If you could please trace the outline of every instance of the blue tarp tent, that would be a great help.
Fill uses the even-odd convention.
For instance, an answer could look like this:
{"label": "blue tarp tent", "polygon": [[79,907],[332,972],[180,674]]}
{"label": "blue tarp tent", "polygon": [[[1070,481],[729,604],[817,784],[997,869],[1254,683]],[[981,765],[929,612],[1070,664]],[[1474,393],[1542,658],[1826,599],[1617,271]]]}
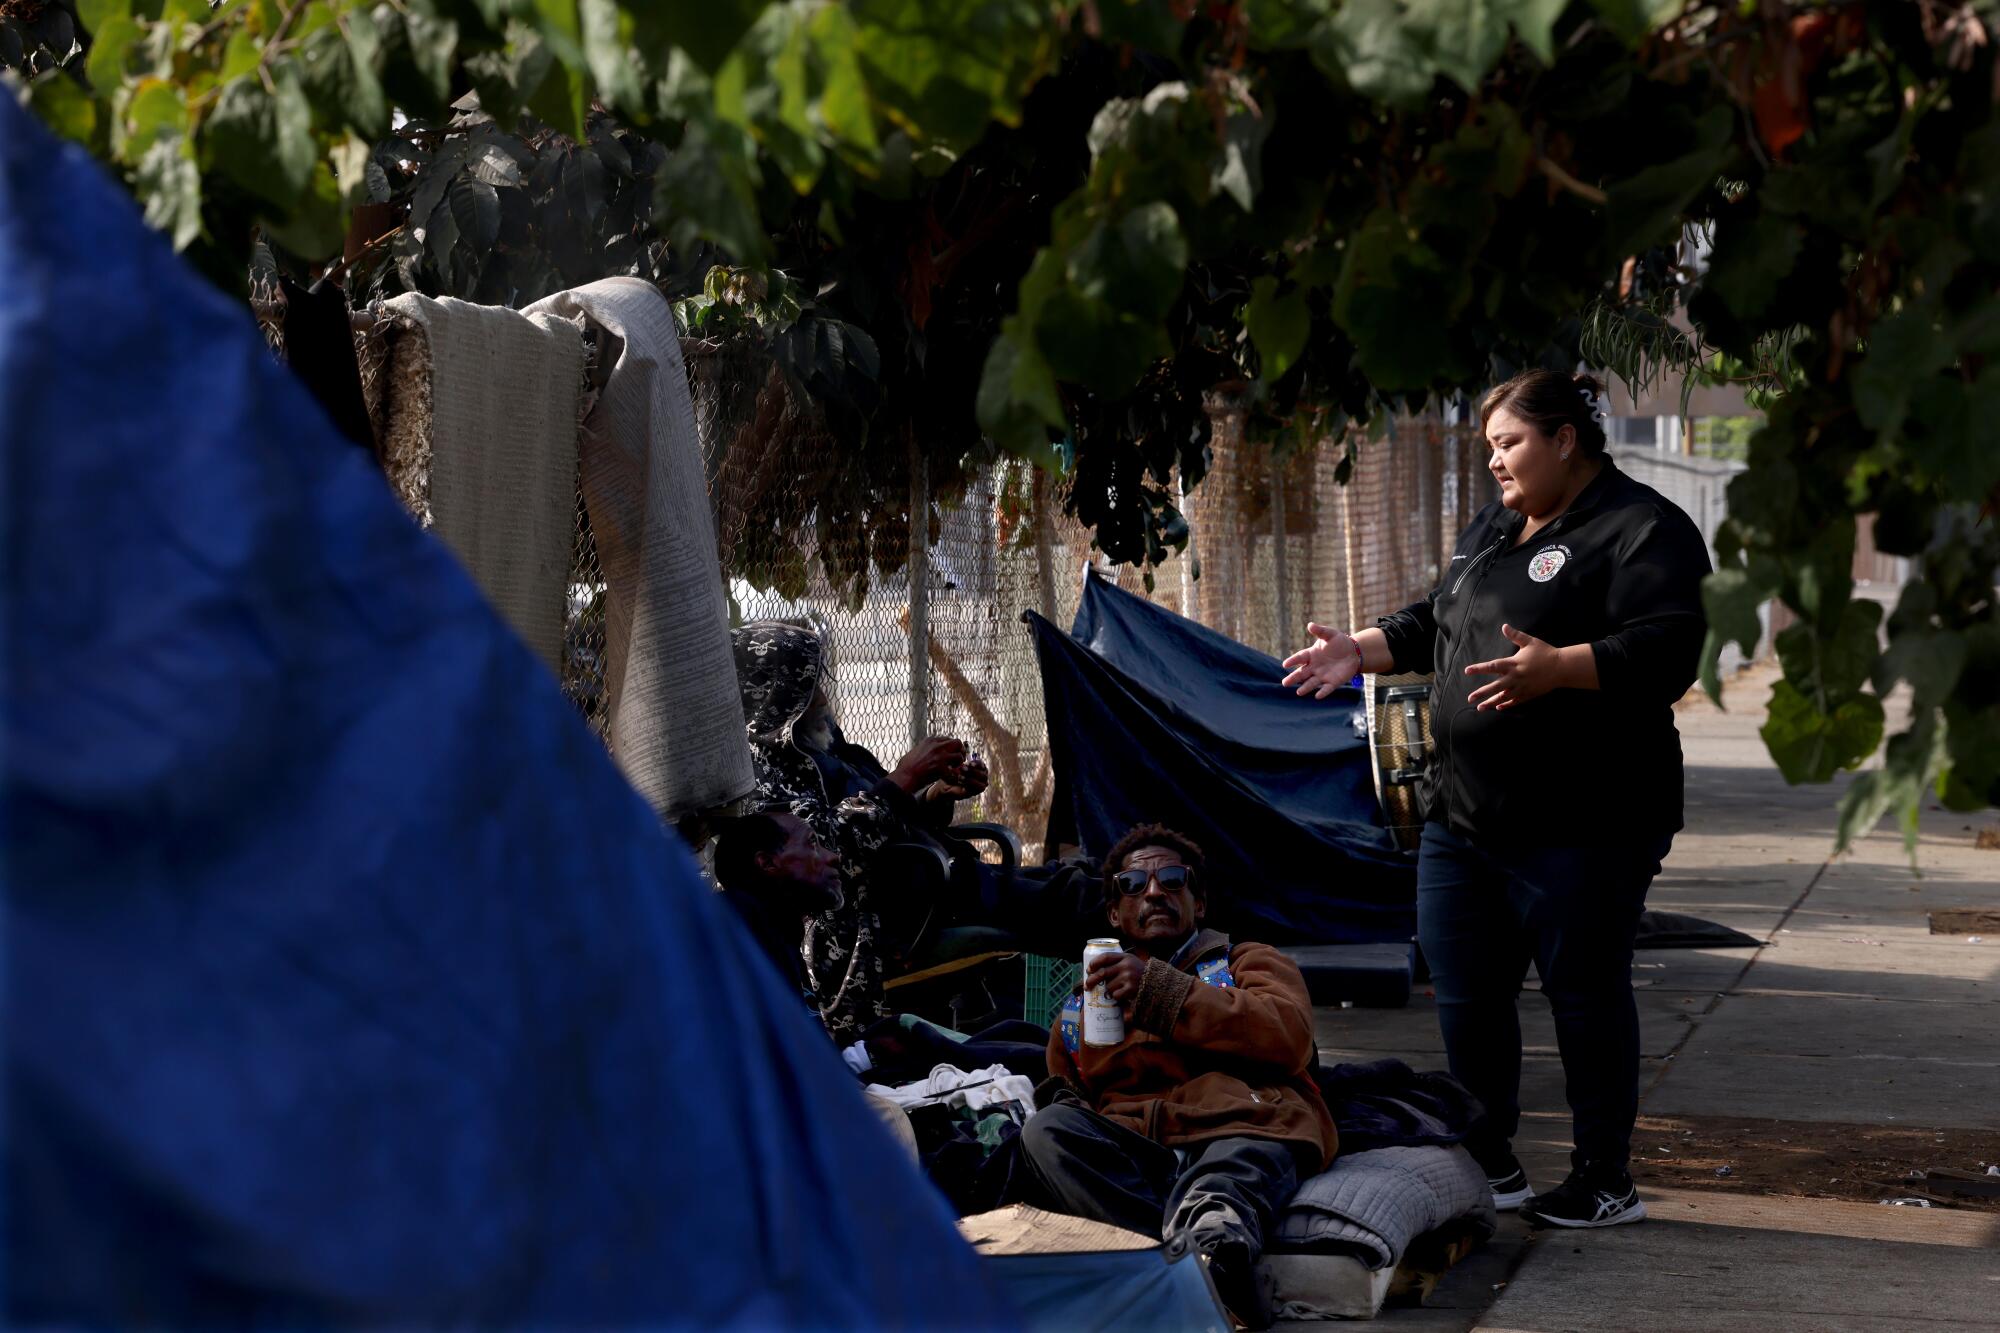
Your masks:
{"label": "blue tarp tent", "polygon": [[266,353],[246,309],[196,279],[96,167],[0,95],[0,402],[5,402],[0,601],[5,719],[0,777],[5,887],[4,1313],[7,1323],[176,1326],[909,1327],[1008,1323],[992,1285],[936,1195],[880,1128],[835,1052],[537,664],[443,548],[403,515],[367,454],[337,436],[308,396]]}
{"label": "blue tarp tent", "polygon": [[1381,819],[1358,715],[1364,704],[1360,689],[1347,689],[1324,701],[1302,700],[1278,683],[1284,674],[1277,660],[1118,588],[1090,571],[1070,634],[1031,613],[1056,776],[1049,834],[1050,845],[1074,843],[1099,856],[1132,824],[1158,820],[1182,829],[1202,845],[1210,861],[1211,912],[1227,930],[1276,943],[1405,942],[1414,934],[1414,859],[1397,850]]}

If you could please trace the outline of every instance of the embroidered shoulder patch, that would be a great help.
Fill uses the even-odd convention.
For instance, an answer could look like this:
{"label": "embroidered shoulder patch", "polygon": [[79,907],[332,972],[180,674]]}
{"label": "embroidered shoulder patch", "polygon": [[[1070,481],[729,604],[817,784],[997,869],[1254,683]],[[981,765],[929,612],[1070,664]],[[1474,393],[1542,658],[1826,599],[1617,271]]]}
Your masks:
{"label": "embroidered shoulder patch", "polygon": [[1067,1051],[1073,1054],[1079,1049],[1080,1042],[1082,999],[1081,995],[1073,994],[1064,1002],[1060,1012],[1059,1021],[1061,1037]]}
{"label": "embroidered shoulder patch", "polygon": [[1234,987],[1234,980],[1228,966],[1228,960],[1225,956],[1197,966],[1196,975],[1198,980],[1208,985],[1218,987]]}

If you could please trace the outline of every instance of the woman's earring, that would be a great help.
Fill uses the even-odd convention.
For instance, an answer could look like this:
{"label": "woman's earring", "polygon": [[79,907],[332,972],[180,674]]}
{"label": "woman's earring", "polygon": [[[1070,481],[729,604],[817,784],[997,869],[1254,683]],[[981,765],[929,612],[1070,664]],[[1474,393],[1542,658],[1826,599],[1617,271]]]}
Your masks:
{"label": "woman's earring", "polygon": [[1565,461],[1569,458],[1570,454],[1569,450],[1563,450],[1560,456],[1561,460]]}

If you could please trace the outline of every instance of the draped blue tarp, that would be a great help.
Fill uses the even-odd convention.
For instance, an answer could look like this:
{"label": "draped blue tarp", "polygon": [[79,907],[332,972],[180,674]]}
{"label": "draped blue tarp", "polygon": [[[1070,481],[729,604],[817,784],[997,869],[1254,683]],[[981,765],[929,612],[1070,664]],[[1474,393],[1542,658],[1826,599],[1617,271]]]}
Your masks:
{"label": "draped blue tarp", "polygon": [[1343,689],[1325,701],[1301,699],[1278,683],[1284,673],[1277,660],[1118,588],[1089,572],[1071,633],[1031,614],[1056,775],[1049,834],[1051,844],[1074,843],[1097,856],[1136,822],[1163,821],[1196,838],[1210,860],[1211,916],[1239,935],[1283,943],[1406,942],[1414,933],[1414,860],[1393,845],[1373,790],[1359,688]]}
{"label": "draped blue tarp", "polygon": [[1008,1323],[992,1284],[940,1200],[886,1135],[824,1036],[530,655],[443,548],[403,514],[367,454],[336,435],[304,390],[266,354],[246,308],[196,279],[96,167],[0,95],[0,402],[5,403],[0,602],[5,721],[0,780],[5,888],[4,1316],[7,1323],[170,1326],[893,1327]]}

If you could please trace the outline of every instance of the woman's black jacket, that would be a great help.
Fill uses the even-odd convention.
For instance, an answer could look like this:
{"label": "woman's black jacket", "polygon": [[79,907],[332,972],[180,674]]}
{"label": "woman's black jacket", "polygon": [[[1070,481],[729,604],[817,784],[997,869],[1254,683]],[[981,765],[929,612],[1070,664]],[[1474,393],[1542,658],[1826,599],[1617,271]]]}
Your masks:
{"label": "woman's black jacket", "polygon": [[[1602,470],[1559,518],[1516,546],[1524,516],[1489,503],[1466,529],[1437,589],[1429,597],[1379,621],[1399,671],[1437,673],[1431,700],[1435,755],[1424,780],[1427,816],[1461,835],[1490,846],[1604,843],[1672,833],[1682,827],[1682,761],[1673,708],[1695,679],[1705,632],[1699,585],[1711,566],[1704,536],[1680,508],[1606,459]],[[1592,644],[1600,690],[1561,689],[1503,711],[1477,711],[1466,696],[1494,677],[1464,675],[1465,665],[1513,654],[1503,623],[1555,645]]]}

